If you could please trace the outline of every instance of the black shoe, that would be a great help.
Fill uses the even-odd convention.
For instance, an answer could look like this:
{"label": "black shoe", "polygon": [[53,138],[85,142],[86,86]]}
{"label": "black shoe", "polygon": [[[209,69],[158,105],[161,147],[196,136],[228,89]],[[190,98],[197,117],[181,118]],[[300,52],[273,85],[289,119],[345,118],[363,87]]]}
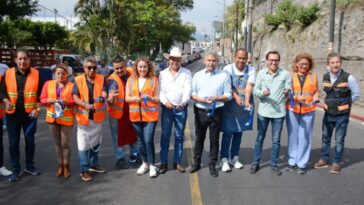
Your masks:
{"label": "black shoe", "polygon": [[305,175],[307,171],[305,168],[298,168],[297,173],[301,175]]}
{"label": "black shoe", "polygon": [[271,169],[273,172],[274,173],[278,176],[282,175],[282,173],[278,167],[276,166],[271,166]]}
{"label": "black shoe", "polygon": [[218,177],[218,172],[215,166],[216,165],[209,165],[209,167],[210,175],[214,177]]}
{"label": "black shoe", "polygon": [[185,171],[185,170],[184,166],[180,163],[174,163],[173,166],[173,168],[181,173],[184,173]]}
{"label": "black shoe", "polygon": [[201,169],[201,165],[196,163],[195,163],[191,166],[190,171],[191,175],[192,174],[200,170]]}
{"label": "black shoe", "polygon": [[129,167],[128,163],[124,160],[126,159],[120,158],[122,159],[118,159],[115,165],[117,169],[128,169]]}
{"label": "black shoe", "polygon": [[258,164],[253,164],[252,166],[251,164],[250,173],[251,174],[256,174],[254,173],[258,172],[259,168],[260,168]]}
{"label": "black shoe", "polygon": [[168,164],[161,164],[159,169],[159,173],[162,174],[166,173],[168,169]]}
{"label": "black shoe", "polygon": [[286,169],[286,171],[291,172],[295,171],[295,170],[299,167],[295,166],[288,165]]}

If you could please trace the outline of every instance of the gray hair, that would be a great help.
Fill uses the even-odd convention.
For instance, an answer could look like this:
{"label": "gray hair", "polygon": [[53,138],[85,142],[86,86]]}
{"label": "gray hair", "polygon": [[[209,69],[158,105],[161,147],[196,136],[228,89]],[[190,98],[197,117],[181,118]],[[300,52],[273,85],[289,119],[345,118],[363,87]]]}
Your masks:
{"label": "gray hair", "polygon": [[333,58],[337,58],[335,57],[339,58],[340,62],[342,62],[342,56],[341,58],[340,54],[333,52],[329,54],[328,53],[327,60],[327,64],[329,64],[329,61]]}
{"label": "gray hair", "polygon": [[91,56],[90,56],[86,58],[85,57],[83,65],[85,65],[90,62],[94,64],[97,64],[97,61],[95,57]]}
{"label": "gray hair", "polygon": [[208,51],[205,55],[205,59],[209,56],[211,56],[215,58],[218,63],[219,59],[219,58],[217,53],[213,51]]}

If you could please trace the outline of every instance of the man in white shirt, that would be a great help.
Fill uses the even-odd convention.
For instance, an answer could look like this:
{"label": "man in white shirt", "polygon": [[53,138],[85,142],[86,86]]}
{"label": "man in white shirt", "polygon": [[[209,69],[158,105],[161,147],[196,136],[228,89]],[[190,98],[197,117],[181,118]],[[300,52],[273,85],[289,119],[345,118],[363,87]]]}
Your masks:
{"label": "man in white shirt", "polygon": [[162,104],[161,120],[162,120],[161,150],[160,155],[161,164],[160,169],[160,174],[164,174],[168,169],[168,158],[169,144],[173,122],[175,129],[174,162],[173,167],[180,172],[185,172],[185,169],[181,162],[183,151],[184,130],[187,118],[187,104],[191,95],[191,86],[192,78],[191,73],[188,69],[181,67],[182,59],[181,51],[177,46],[171,49],[169,56],[169,67],[161,72],[159,77],[160,83],[160,100]]}

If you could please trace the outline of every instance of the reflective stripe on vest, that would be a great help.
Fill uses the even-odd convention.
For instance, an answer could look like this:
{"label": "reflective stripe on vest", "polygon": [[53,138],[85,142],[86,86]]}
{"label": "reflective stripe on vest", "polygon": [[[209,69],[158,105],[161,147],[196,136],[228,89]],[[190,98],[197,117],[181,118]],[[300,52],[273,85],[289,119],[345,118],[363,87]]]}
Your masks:
{"label": "reflective stripe on vest", "polygon": [[[96,123],[100,123],[104,121],[105,117],[105,103],[99,100],[102,95],[102,91],[104,83],[104,76],[102,75],[96,74],[94,84],[94,91],[93,95],[94,99],[94,120]],[[89,103],[89,92],[86,80],[86,74],[75,77],[75,81],[79,91],[79,95],[80,99],[84,102]],[[88,125],[89,121],[89,113],[86,109],[81,106],[77,105],[75,108],[76,118],[78,124],[84,125]]]}
{"label": "reflective stripe on vest", "polygon": [[[26,112],[29,113],[34,109],[35,109],[38,101],[37,90],[38,92],[39,76],[39,71],[33,68],[30,68],[29,73],[27,77],[24,89],[24,107]],[[16,104],[18,97],[18,95],[16,79],[16,68],[14,67],[12,68],[7,70],[6,73],[6,77],[5,81],[9,100],[13,105],[17,105]],[[6,113],[11,114],[15,113],[15,107],[11,110],[6,110]]]}
{"label": "reflective stripe on vest", "polygon": [[[67,105],[63,111],[63,117],[53,118],[55,111],[54,105],[47,105],[46,122],[52,123],[56,122],[57,124],[69,126],[73,126],[74,122],[74,112],[73,107],[69,107]],[[69,82],[67,82],[67,83],[64,87],[60,97],[59,98],[65,101],[69,102],[72,97],[73,83]],[[47,82],[47,92],[48,96],[46,96],[50,99],[57,99],[57,95],[56,91],[57,87],[57,83],[56,80],[52,80]]]}
{"label": "reflective stripe on vest", "polygon": [[[153,122],[158,121],[159,109],[159,104],[160,103],[156,102],[147,101],[146,104],[143,102],[130,102],[129,105],[130,121],[135,122]],[[154,92],[156,88],[157,83],[157,79],[158,78],[154,77],[152,79],[148,77],[145,83],[141,92],[139,92],[139,84],[138,79],[133,78],[129,78],[127,86],[132,96],[137,96],[141,97],[145,95],[151,96],[154,97]]]}
{"label": "reflective stripe on vest", "polygon": [[[316,74],[314,73],[308,73],[304,82],[303,87],[301,87],[301,84],[297,73],[296,72],[293,74],[292,81],[292,89],[293,93],[294,105],[292,108],[289,102],[286,105],[287,109],[291,110],[296,113],[303,114],[315,111],[316,107],[316,106],[313,102],[313,96],[317,89],[317,81]],[[297,101],[295,97],[301,95],[305,98],[304,102]]]}

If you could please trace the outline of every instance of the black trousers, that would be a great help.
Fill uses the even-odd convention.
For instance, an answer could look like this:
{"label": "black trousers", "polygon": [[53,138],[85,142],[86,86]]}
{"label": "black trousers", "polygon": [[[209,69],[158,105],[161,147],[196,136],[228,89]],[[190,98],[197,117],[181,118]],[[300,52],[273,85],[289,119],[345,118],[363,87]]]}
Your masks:
{"label": "black trousers", "polygon": [[215,111],[213,116],[209,116],[208,114],[210,110],[201,109],[194,106],[195,120],[195,131],[196,137],[194,151],[194,162],[200,165],[204,146],[204,142],[206,137],[207,128],[209,128],[210,146],[210,151],[209,155],[210,159],[209,165],[215,165],[218,159],[219,141],[220,127],[222,116],[222,108],[217,108]]}

